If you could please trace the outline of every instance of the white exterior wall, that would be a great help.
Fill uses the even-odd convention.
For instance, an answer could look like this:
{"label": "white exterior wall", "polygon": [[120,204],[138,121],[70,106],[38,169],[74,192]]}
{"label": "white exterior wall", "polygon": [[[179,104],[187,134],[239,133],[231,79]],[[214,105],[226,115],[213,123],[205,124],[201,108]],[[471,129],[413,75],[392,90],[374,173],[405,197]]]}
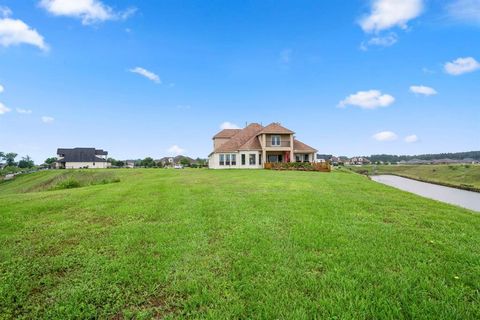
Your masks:
{"label": "white exterior wall", "polygon": [[94,169],[97,168],[106,168],[108,167],[108,163],[106,162],[95,162],[95,166],[93,162],[66,162],[65,164],[65,168],[68,169],[78,169],[87,167],[90,168]]}
{"label": "white exterior wall", "polygon": [[[209,158],[209,168],[214,169],[259,169],[263,168],[263,165],[259,164],[259,155],[262,153],[258,151],[243,151],[241,152],[219,153],[213,153]],[[236,165],[220,165],[220,154],[236,154]],[[255,165],[249,165],[249,154],[255,154],[256,158]],[[241,165],[241,158],[242,154],[245,154],[245,165]]]}

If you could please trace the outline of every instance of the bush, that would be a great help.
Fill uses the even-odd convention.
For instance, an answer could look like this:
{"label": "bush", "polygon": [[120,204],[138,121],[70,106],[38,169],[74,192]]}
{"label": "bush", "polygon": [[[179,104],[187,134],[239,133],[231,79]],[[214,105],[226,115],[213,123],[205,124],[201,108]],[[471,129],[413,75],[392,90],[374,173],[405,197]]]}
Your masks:
{"label": "bush", "polygon": [[67,179],[62,181],[58,183],[55,187],[55,189],[68,189],[81,187],[81,185],[79,181],[73,178],[69,178]]}

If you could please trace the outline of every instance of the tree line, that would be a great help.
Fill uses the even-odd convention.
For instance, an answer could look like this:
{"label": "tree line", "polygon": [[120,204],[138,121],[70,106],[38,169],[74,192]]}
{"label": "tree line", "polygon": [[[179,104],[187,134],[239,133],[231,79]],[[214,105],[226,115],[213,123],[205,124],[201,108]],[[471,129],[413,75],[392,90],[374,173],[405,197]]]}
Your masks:
{"label": "tree line", "polygon": [[470,151],[468,152],[444,153],[431,154],[411,155],[394,155],[382,154],[372,155],[368,157],[370,161],[375,162],[379,161],[386,162],[391,162],[407,161],[415,159],[431,161],[432,160],[447,159],[458,160],[462,160],[466,158],[472,158],[470,159],[480,160],[480,151]]}

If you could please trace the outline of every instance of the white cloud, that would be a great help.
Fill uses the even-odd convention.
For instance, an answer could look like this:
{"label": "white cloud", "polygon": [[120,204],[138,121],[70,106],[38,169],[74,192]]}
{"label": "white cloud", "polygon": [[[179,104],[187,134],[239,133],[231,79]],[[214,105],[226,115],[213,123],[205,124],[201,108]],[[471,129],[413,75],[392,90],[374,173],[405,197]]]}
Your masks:
{"label": "white cloud", "polygon": [[11,111],[10,109],[5,106],[5,105],[0,102],[0,115],[2,115],[6,113]]}
{"label": "white cloud", "polygon": [[454,75],[460,75],[465,73],[472,72],[480,68],[480,63],[475,60],[474,58],[470,57],[466,57],[464,58],[458,58],[455,60],[451,62],[447,62],[444,66],[444,70],[449,74]]}
{"label": "white cloud", "polygon": [[53,117],[47,116],[42,116],[41,118],[42,122],[48,124],[53,123],[55,119]]}
{"label": "white cloud", "polygon": [[135,67],[137,68],[130,69],[129,71],[143,76],[152,81],[156,83],[161,83],[161,81],[158,75],[152,72],[140,67]]}
{"label": "white cloud", "polygon": [[41,0],[39,5],[55,16],[66,16],[82,19],[82,24],[87,25],[109,20],[122,20],[126,19],[133,14],[137,10],[133,7],[122,12],[115,12],[110,6],[106,5],[99,0]]}
{"label": "white cloud", "polygon": [[45,42],[43,36],[39,34],[36,30],[31,28],[24,22],[22,20],[9,18],[12,13],[9,9],[5,7],[1,7],[0,11],[2,18],[0,18],[0,45],[7,47],[14,45],[29,44],[37,47],[44,51],[48,51],[48,46]]}
{"label": "white cloud", "polygon": [[177,145],[172,145],[167,151],[169,154],[177,156],[178,155],[182,155],[186,150],[182,148]]}
{"label": "white cloud", "polygon": [[405,137],[404,141],[408,143],[413,143],[418,141],[420,139],[416,136],[418,135],[413,134],[411,135],[410,135],[406,137]]}
{"label": "white cloud", "polygon": [[280,52],[280,57],[279,59],[281,63],[286,64],[290,63],[292,58],[292,49],[285,49]]}
{"label": "white cloud", "polygon": [[383,132],[378,132],[371,137],[378,141],[393,141],[397,139],[399,137],[394,132],[388,131],[381,131]]}
{"label": "white cloud", "polygon": [[24,114],[31,114],[32,112],[32,110],[25,109],[19,108],[16,109],[17,113]]}
{"label": "white cloud", "polygon": [[0,85],[0,93],[3,93],[4,91],[4,86]]}
{"label": "white cloud", "polygon": [[423,0],[373,0],[371,7],[371,11],[369,15],[360,20],[360,25],[365,32],[377,32],[395,27],[399,27],[406,30],[408,21],[417,17],[422,13],[423,7]]}
{"label": "white cloud", "polygon": [[398,40],[398,36],[394,33],[392,33],[386,36],[382,36],[374,37],[370,39],[366,42],[362,42],[360,48],[365,51],[368,50],[369,45],[370,46],[375,46],[388,47],[394,45]]}
{"label": "white cloud", "polygon": [[390,105],[395,101],[394,97],[388,94],[382,94],[382,92],[378,90],[371,90],[367,91],[358,91],[357,93],[350,95],[340,102],[338,106],[342,108],[348,105],[357,106],[363,109],[375,109],[379,107],[386,107]]}
{"label": "white cloud", "polygon": [[0,6],[0,16],[3,17],[8,17],[12,15],[12,10],[11,12],[10,8],[4,6]]}
{"label": "white cloud", "polygon": [[410,91],[416,94],[421,94],[427,96],[436,95],[438,92],[433,88],[426,86],[421,85],[419,86],[410,86]]}
{"label": "white cloud", "polygon": [[447,12],[450,17],[454,20],[465,22],[469,23],[480,24],[480,0],[455,0],[450,2],[446,7]]}
{"label": "white cloud", "polygon": [[226,121],[227,122],[223,122],[220,126],[220,129],[237,129],[241,128],[237,125],[233,123]]}

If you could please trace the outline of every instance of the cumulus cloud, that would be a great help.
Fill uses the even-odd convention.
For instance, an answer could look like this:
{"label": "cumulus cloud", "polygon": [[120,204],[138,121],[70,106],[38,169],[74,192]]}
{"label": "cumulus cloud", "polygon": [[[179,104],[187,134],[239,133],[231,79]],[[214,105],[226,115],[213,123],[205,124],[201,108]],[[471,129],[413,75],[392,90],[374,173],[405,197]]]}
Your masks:
{"label": "cumulus cloud", "polygon": [[388,94],[382,94],[382,92],[378,90],[369,90],[367,91],[360,91],[347,97],[338,104],[338,107],[344,108],[348,105],[356,106],[365,109],[375,109],[381,107],[386,107],[390,105],[395,101],[394,97]]}
{"label": "cumulus cloud", "polygon": [[10,109],[5,106],[5,105],[0,102],[0,115],[2,115],[6,113],[11,111]]}
{"label": "cumulus cloud", "polygon": [[87,25],[110,20],[121,20],[126,19],[133,14],[137,10],[133,7],[122,12],[117,12],[107,5],[98,0],[41,0],[39,5],[50,13],[56,16],[66,16],[81,19],[83,25]]}
{"label": "cumulus cloud", "polygon": [[378,141],[393,141],[397,139],[399,137],[394,132],[388,131],[381,131],[383,132],[379,132],[373,135],[372,138]]}
{"label": "cumulus cloud", "polygon": [[416,136],[418,135],[413,134],[411,135],[409,135],[405,137],[404,141],[408,143],[413,143],[418,141],[420,139]]}
{"label": "cumulus cloud", "polygon": [[172,145],[167,151],[169,154],[177,156],[180,155],[182,155],[186,150],[182,148],[177,145]]}
{"label": "cumulus cloud", "polygon": [[3,93],[4,91],[4,86],[0,85],[0,93]]}
{"label": "cumulus cloud", "polygon": [[53,123],[55,119],[53,117],[47,116],[42,116],[41,119],[43,123],[49,124]]}
{"label": "cumulus cloud", "polygon": [[150,80],[156,83],[161,83],[161,81],[160,77],[156,74],[152,72],[141,67],[136,67],[134,68],[129,70],[130,72],[138,74],[145,77]]}
{"label": "cumulus cloud", "polygon": [[456,0],[450,2],[446,7],[449,16],[454,20],[461,22],[472,23],[480,25],[480,0]]}
{"label": "cumulus cloud", "polygon": [[472,72],[477,70],[480,69],[480,63],[477,61],[472,57],[466,57],[462,58],[458,58],[452,62],[448,62],[444,65],[444,69],[446,73],[453,75],[460,75],[466,73]]}
{"label": "cumulus cloud", "polygon": [[48,46],[45,42],[44,38],[34,29],[29,26],[24,22],[22,20],[9,18],[12,13],[11,10],[5,7],[1,7],[0,12],[0,16],[3,18],[0,18],[0,45],[6,47],[23,44],[27,44],[35,46],[47,52]]}
{"label": "cumulus cloud", "polygon": [[17,113],[22,114],[31,114],[32,112],[32,110],[25,109],[19,108],[16,109]]}
{"label": "cumulus cloud", "polygon": [[421,14],[423,10],[423,0],[373,0],[371,7],[371,13],[360,20],[360,25],[365,32],[377,32],[395,27],[399,27],[403,29],[407,29],[407,23]]}
{"label": "cumulus cloud", "polygon": [[223,122],[220,126],[220,129],[237,129],[241,128],[237,125],[233,123],[226,121],[227,122]]}
{"label": "cumulus cloud", "polygon": [[436,95],[438,92],[433,88],[426,86],[421,85],[417,86],[413,85],[415,86],[410,86],[410,91],[416,94],[421,94],[427,96]]}

